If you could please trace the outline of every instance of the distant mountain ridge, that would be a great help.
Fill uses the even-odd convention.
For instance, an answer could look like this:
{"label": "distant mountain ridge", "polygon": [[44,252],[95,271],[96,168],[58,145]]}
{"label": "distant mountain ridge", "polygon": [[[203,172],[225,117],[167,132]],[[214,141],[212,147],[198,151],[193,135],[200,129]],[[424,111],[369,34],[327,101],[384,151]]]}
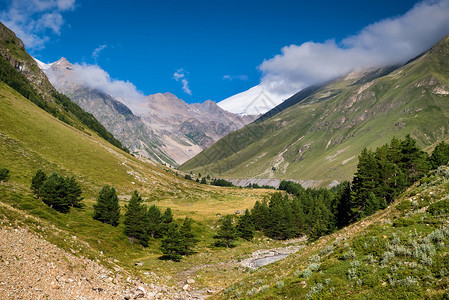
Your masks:
{"label": "distant mountain ridge", "polygon": [[226,178],[268,178],[306,180],[315,180],[322,185],[327,185],[333,181],[350,180],[356,168],[358,155],[364,147],[375,148],[388,142],[394,136],[401,138],[408,134],[417,139],[421,147],[430,147],[440,140],[449,139],[449,36],[446,36],[429,51],[399,68],[394,67],[349,74],[344,78],[336,80],[314,90],[309,94],[293,96],[290,103],[284,102],[281,106],[252,124],[228,135],[206,150],[181,166],[181,170],[205,173]]}
{"label": "distant mountain ridge", "polygon": [[176,166],[191,158],[230,132],[241,128],[254,120],[257,116],[240,116],[221,109],[215,102],[209,100],[203,103],[188,104],[174,95],[169,93],[150,95],[138,100],[137,111],[133,112],[127,104],[134,99],[119,99],[97,89],[90,88],[78,80],[84,66],[71,64],[67,59],[62,58],[55,63],[46,64],[36,60],[39,66],[58,90],[68,96],[85,110],[91,113],[131,151],[152,159],[157,162]]}

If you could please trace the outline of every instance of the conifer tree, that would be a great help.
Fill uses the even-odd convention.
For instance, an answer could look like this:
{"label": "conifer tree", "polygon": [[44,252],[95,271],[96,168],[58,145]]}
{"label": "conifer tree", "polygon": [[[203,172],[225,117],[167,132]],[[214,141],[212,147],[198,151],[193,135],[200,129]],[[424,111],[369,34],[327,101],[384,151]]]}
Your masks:
{"label": "conifer tree", "polygon": [[192,226],[193,220],[187,217],[186,217],[181,227],[180,228],[180,233],[183,239],[183,246],[184,250],[181,254],[185,255],[189,255],[194,253],[193,249],[199,241],[195,236],[193,232],[192,231]]}
{"label": "conifer tree", "polygon": [[206,178],[204,176],[201,180],[201,184],[207,184]]}
{"label": "conifer tree", "polygon": [[96,204],[93,205],[94,211],[93,218],[102,222],[116,227],[119,223],[120,213],[120,208],[115,188],[106,184],[101,190],[98,195]]}
{"label": "conifer tree", "polygon": [[5,182],[9,180],[10,178],[10,173],[9,169],[5,168],[0,168],[0,182]]}
{"label": "conifer tree", "polygon": [[364,148],[359,156],[359,162],[357,166],[357,171],[354,176],[352,184],[352,194],[350,206],[351,212],[351,220],[354,221],[360,218],[362,213],[365,209],[366,200],[370,192],[376,189],[379,184],[379,180],[378,163],[375,157],[374,153],[366,148]]}
{"label": "conifer tree", "polygon": [[170,225],[173,221],[173,215],[171,209],[172,208],[167,208],[162,216],[162,221],[160,230],[162,235],[165,235],[168,229],[169,223]]}
{"label": "conifer tree", "polygon": [[148,210],[147,215],[148,228],[148,232],[152,239],[153,238],[160,238],[163,236],[162,231],[162,215],[160,210],[157,206],[153,204]]}
{"label": "conifer tree", "polygon": [[232,248],[236,246],[235,245],[234,243],[237,237],[235,228],[232,222],[232,217],[231,215],[227,215],[222,218],[220,227],[219,228],[217,234],[212,238],[216,239],[215,246],[220,247]]}
{"label": "conifer tree", "polygon": [[278,239],[283,240],[292,237],[293,212],[290,205],[288,201],[288,195],[285,199],[280,192],[272,194],[269,205],[269,215],[267,225],[267,227],[264,231],[265,235],[274,239]]}
{"label": "conifer tree", "polygon": [[168,225],[166,234],[161,243],[160,249],[164,255],[165,258],[175,261],[180,261],[184,252],[185,254],[185,247],[183,238],[181,234],[178,230],[176,224],[173,222]]}
{"label": "conifer tree", "polygon": [[449,145],[443,141],[436,146],[431,155],[429,160],[431,165],[432,169],[437,169],[439,166],[448,164],[449,160]]}
{"label": "conifer tree", "polygon": [[253,219],[248,209],[246,209],[244,214],[240,217],[236,227],[237,232],[238,236],[248,241],[252,240],[254,236],[254,231],[255,231]]}
{"label": "conifer tree", "polygon": [[82,193],[82,190],[80,184],[76,181],[75,177],[71,177],[65,178],[67,197],[67,201],[71,207],[81,207],[81,203],[80,203],[83,199],[83,197],[81,197]]}
{"label": "conifer tree", "polygon": [[49,206],[60,212],[64,213],[68,213],[70,209],[70,204],[67,197],[67,186],[64,178],[53,172],[42,184],[39,190],[39,194],[41,197],[43,202]]}
{"label": "conifer tree", "polygon": [[423,151],[416,145],[416,141],[408,134],[403,141],[402,140],[400,146],[401,150],[402,158],[399,165],[402,171],[405,175],[406,183],[407,187],[411,185],[422,177],[428,172],[430,168],[430,164],[428,161],[428,157],[427,153]]}
{"label": "conifer tree", "polygon": [[30,188],[36,197],[39,197],[39,190],[45,180],[47,179],[47,175],[46,174],[43,170],[39,169],[35,174],[32,179]]}
{"label": "conifer tree", "polygon": [[365,209],[363,212],[363,216],[368,216],[372,214],[381,208],[379,201],[376,196],[373,192],[370,192],[366,201]]}
{"label": "conifer tree", "polygon": [[148,247],[148,241],[149,237],[148,235],[147,214],[147,210],[146,206],[142,204],[143,200],[136,190],[134,191],[132,196],[129,202],[125,207],[127,210],[125,214],[125,221],[124,219],[125,228],[124,233],[129,239],[132,244],[136,241],[143,245],[144,247]]}
{"label": "conifer tree", "polygon": [[269,211],[267,201],[264,199],[261,203],[258,199],[256,202],[251,212],[256,230],[263,231],[267,226],[268,219],[269,215]]}

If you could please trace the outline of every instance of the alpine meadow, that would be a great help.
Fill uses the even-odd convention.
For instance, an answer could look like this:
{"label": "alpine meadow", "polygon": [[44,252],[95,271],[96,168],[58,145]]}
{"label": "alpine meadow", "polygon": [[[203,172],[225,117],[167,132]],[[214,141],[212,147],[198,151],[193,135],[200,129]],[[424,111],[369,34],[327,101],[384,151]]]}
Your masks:
{"label": "alpine meadow", "polygon": [[6,1],[0,11],[0,299],[449,299],[449,37],[449,1],[377,1],[336,3],[326,0],[322,4],[268,1],[261,3],[140,2],[121,3],[100,1],[65,0]]}

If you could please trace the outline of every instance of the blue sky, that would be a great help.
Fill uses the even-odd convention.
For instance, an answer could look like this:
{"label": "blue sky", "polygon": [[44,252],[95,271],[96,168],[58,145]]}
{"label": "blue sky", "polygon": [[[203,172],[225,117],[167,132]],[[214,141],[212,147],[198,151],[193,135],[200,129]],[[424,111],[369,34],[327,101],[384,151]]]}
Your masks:
{"label": "blue sky", "polygon": [[[380,0],[350,1],[321,0],[309,1],[168,1],[28,0],[0,1],[0,20],[11,27],[24,39],[28,51],[35,57],[45,62],[53,62],[63,56],[73,63],[83,63],[97,65],[108,73],[112,78],[131,82],[145,95],[160,92],[170,92],[189,102],[202,102],[208,99],[219,101],[259,84],[264,75],[260,69],[261,64],[280,54],[283,47],[291,45],[301,45],[306,42],[324,43],[333,39],[339,47],[349,47],[340,43],[346,38],[358,34],[367,26],[383,20],[404,15],[419,1]],[[264,72],[275,72],[271,63]]]}

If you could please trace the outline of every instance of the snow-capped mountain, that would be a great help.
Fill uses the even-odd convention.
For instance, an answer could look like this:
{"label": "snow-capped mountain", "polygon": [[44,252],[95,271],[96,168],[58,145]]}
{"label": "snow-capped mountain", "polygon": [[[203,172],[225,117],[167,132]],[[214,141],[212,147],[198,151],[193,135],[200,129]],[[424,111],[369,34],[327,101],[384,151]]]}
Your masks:
{"label": "snow-capped mountain", "polygon": [[233,113],[243,115],[258,115],[263,114],[267,112],[281,103],[291,95],[282,95],[282,96],[270,92],[262,83],[248,90],[230,97],[217,103],[219,107]]}
{"label": "snow-capped mountain", "polygon": [[[209,100],[203,103],[188,104],[171,93],[162,93],[146,96],[142,94],[129,93],[131,83],[124,83],[111,86],[105,83],[105,76],[99,76],[108,74],[97,66],[71,64],[66,58],[62,58],[56,62],[47,64],[35,59],[39,66],[47,76],[55,88],[68,96],[85,110],[93,114],[105,127],[110,132],[131,151],[150,158],[158,162],[164,162],[173,165],[181,164],[194,156],[230,132],[234,131],[255,120],[256,116],[243,116],[229,112],[221,108],[214,102]],[[110,86],[108,89],[101,86]]]}

